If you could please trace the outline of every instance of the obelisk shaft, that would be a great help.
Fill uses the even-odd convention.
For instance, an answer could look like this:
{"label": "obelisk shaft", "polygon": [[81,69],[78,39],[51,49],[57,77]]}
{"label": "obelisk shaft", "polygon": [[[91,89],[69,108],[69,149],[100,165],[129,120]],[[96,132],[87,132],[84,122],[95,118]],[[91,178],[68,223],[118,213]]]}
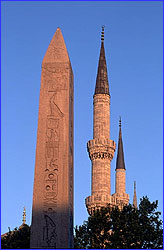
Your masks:
{"label": "obelisk shaft", "polygon": [[37,137],[35,172],[33,198],[32,220],[31,233],[31,248],[73,248],[73,74],[69,58],[61,31],[59,28],[58,28],[49,46],[42,63],[41,85],[40,94],[39,113]]}

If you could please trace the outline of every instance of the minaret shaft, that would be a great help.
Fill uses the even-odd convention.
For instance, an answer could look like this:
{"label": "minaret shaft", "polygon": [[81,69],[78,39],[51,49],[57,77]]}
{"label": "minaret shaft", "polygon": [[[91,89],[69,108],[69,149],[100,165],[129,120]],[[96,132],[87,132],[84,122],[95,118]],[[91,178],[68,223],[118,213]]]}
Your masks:
{"label": "minaret shaft", "polygon": [[104,159],[102,162],[102,159],[95,159],[92,163],[92,195],[101,194],[110,195],[111,193],[111,187],[110,180],[111,176],[110,165],[110,159]]}
{"label": "minaret shaft", "polygon": [[125,169],[116,169],[116,182],[115,187],[116,193],[121,194],[126,193],[126,174]]}
{"label": "minaret shaft", "polygon": [[[109,140],[110,136],[110,96],[105,94],[98,94],[94,95],[94,130],[93,128],[94,133],[93,136],[94,140],[99,139],[101,139],[103,145],[104,140],[107,139]],[[95,194],[103,194],[110,195],[111,191],[111,186],[110,181],[111,175],[110,164],[111,160],[107,158],[101,159],[97,158],[92,161],[92,195]]]}
{"label": "minaret shaft", "polygon": [[94,130],[93,137],[94,139],[99,138],[110,138],[110,96],[105,94],[97,94],[95,95],[94,96]]}

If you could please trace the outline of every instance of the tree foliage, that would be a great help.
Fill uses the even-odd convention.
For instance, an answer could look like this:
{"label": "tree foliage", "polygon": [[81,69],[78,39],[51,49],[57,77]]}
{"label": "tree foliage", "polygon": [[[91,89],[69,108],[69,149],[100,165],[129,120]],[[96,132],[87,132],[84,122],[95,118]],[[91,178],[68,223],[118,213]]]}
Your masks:
{"label": "tree foliage", "polygon": [[126,206],[120,211],[118,207],[112,209],[108,207],[94,213],[94,215],[88,217],[88,221],[84,221],[83,225],[75,228],[74,248],[83,249],[92,249],[90,248],[99,249],[158,249],[163,248],[163,236],[162,221],[159,217],[161,213],[156,211],[158,206],[158,201],[150,203],[148,197],[143,197],[140,202],[139,207],[136,209],[130,204]]}
{"label": "tree foliage", "polygon": [[9,227],[9,231],[5,236],[1,237],[1,248],[4,249],[30,249],[30,227],[26,224],[24,224],[24,225],[18,228],[15,228],[12,232]]}

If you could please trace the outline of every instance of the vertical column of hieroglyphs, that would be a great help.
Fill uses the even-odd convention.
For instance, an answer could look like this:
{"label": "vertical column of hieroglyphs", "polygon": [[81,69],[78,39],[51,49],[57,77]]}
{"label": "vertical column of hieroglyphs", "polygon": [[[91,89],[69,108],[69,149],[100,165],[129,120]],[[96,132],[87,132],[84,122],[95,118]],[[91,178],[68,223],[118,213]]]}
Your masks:
{"label": "vertical column of hieroglyphs", "polygon": [[32,218],[31,237],[31,248],[72,248],[73,244],[73,75],[71,65],[64,41],[60,28],[58,28],[49,46],[42,63],[41,89],[40,94],[39,113],[37,139],[35,171],[34,185]]}

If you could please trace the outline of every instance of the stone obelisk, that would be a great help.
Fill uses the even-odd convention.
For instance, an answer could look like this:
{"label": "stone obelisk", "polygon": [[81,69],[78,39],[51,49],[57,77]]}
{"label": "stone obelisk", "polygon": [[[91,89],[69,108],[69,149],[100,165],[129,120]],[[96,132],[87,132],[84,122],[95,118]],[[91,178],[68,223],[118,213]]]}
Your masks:
{"label": "stone obelisk", "polygon": [[60,28],[57,29],[44,57],[42,64],[41,83],[39,109],[36,155],[33,200],[31,235],[31,239],[30,248],[52,248],[73,248],[73,74],[71,64],[62,34]]}

